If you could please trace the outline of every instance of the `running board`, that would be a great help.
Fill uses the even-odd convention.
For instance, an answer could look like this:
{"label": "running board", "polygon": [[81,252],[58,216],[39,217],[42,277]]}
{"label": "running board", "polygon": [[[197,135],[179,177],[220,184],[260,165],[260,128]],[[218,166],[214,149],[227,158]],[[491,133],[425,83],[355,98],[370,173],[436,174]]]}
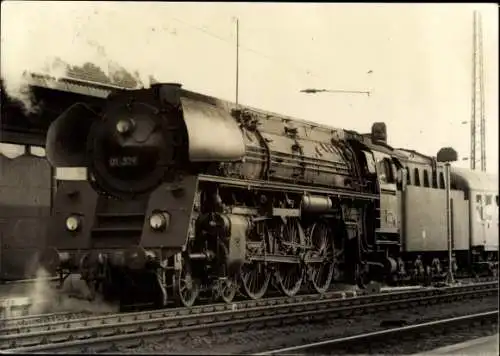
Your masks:
{"label": "running board", "polygon": [[247,261],[271,262],[280,263],[298,264],[303,263],[322,263],[328,261],[322,257],[307,257],[303,258],[299,256],[292,256],[270,255],[255,255],[250,257],[247,257]]}

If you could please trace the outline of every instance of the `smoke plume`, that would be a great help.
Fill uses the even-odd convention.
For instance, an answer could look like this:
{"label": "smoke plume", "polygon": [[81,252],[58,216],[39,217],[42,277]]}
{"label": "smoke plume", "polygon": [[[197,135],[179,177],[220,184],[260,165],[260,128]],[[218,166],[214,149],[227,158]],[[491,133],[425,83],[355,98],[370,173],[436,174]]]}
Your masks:
{"label": "smoke plume", "polygon": [[[135,67],[134,62],[122,63],[123,56],[114,54],[110,56],[101,41],[102,30],[96,31],[94,27],[109,22],[108,17],[112,15],[105,10],[109,7],[103,3],[98,10],[94,4],[84,2],[74,3],[59,3],[47,1],[42,3],[30,2],[7,2],[2,4],[1,21],[2,44],[1,57],[1,76],[3,88],[12,99],[20,101],[28,113],[36,113],[39,108],[34,104],[28,85],[25,73],[34,73],[46,75],[56,78],[67,77],[112,84],[129,88],[148,87],[152,78],[151,73]],[[57,21],[48,21],[47,18],[57,18]],[[131,58],[141,58],[134,54]]]}
{"label": "smoke plume", "polygon": [[51,276],[41,268],[36,271],[36,279],[31,288],[29,288],[27,295],[31,300],[30,314],[36,314],[60,312],[69,312],[108,313],[117,312],[119,307],[108,304],[97,298],[91,301],[86,299],[88,291],[84,281],[80,280],[78,275],[70,275],[65,281],[61,289],[56,289],[54,282],[47,278]]}

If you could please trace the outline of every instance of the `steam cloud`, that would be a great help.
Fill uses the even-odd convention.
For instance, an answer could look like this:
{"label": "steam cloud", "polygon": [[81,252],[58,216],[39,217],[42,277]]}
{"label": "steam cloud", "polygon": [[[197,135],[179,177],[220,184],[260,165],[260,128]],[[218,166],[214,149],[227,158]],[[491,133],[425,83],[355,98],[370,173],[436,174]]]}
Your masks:
{"label": "steam cloud", "polygon": [[[54,283],[48,279],[49,275],[46,271],[40,268],[36,273],[36,279],[34,283],[28,291],[27,296],[31,298],[32,305],[29,311],[32,314],[36,314],[60,312],[74,312],[103,313],[117,313],[118,307],[104,302],[98,298],[92,301],[84,300],[86,290],[85,283],[76,275],[68,277],[60,290],[56,289]],[[78,299],[72,296],[78,296]]]}
{"label": "steam cloud", "polygon": [[[99,12],[94,5],[84,2],[77,3],[27,2],[7,2],[2,4],[1,21],[2,42],[1,61],[1,76],[3,88],[9,96],[22,102],[26,111],[32,113],[39,110],[32,100],[24,73],[35,73],[48,75],[57,79],[68,76],[74,78],[98,81],[131,87],[148,87],[154,79],[151,75],[151,69],[145,70],[143,65],[141,70],[137,70],[136,59],[123,64],[123,55],[109,55],[100,40],[100,32],[96,32],[94,28],[100,22],[105,23],[111,15],[106,11],[111,5],[100,4],[103,10]],[[139,62],[141,57],[135,53],[128,58],[136,58]],[[49,18],[57,18],[56,22],[48,21]],[[116,38],[121,43],[126,38]]]}

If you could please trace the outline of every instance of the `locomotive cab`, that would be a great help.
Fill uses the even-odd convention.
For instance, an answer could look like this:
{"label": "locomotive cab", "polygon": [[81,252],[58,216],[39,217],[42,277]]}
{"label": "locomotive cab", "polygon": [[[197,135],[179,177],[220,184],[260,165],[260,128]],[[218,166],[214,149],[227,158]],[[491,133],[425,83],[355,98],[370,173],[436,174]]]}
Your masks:
{"label": "locomotive cab", "polygon": [[378,244],[383,244],[389,246],[396,246],[399,250],[401,227],[401,193],[404,189],[406,180],[404,179],[405,173],[400,158],[387,143],[387,135],[386,126],[384,122],[379,122],[372,125],[371,139],[374,145],[372,149],[376,164],[380,194],[379,213],[377,219],[376,239]]}

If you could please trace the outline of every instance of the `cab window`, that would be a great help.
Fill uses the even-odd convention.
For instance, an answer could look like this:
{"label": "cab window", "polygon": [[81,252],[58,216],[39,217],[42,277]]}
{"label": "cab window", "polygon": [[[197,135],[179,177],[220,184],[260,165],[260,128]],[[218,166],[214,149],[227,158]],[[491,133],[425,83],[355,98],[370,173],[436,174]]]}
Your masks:
{"label": "cab window", "polygon": [[381,183],[385,184],[387,183],[386,170],[385,172],[384,161],[382,160],[378,162],[377,165],[378,176]]}
{"label": "cab window", "polygon": [[392,168],[390,160],[386,158],[384,158],[378,162],[378,166],[379,178],[381,183],[394,183],[394,177]]}
{"label": "cab window", "polygon": [[395,170],[390,159],[385,158],[384,161],[385,168],[387,173],[387,182],[390,183],[395,183],[396,181],[396,177]]}
{"label": "cab window", "polygon": [[366,160],[367,168],[367,169],[369,173],[376,174],[377,172],[375,166],[374,157],[373,159],[373,154],[370,152],[363,151]]}

